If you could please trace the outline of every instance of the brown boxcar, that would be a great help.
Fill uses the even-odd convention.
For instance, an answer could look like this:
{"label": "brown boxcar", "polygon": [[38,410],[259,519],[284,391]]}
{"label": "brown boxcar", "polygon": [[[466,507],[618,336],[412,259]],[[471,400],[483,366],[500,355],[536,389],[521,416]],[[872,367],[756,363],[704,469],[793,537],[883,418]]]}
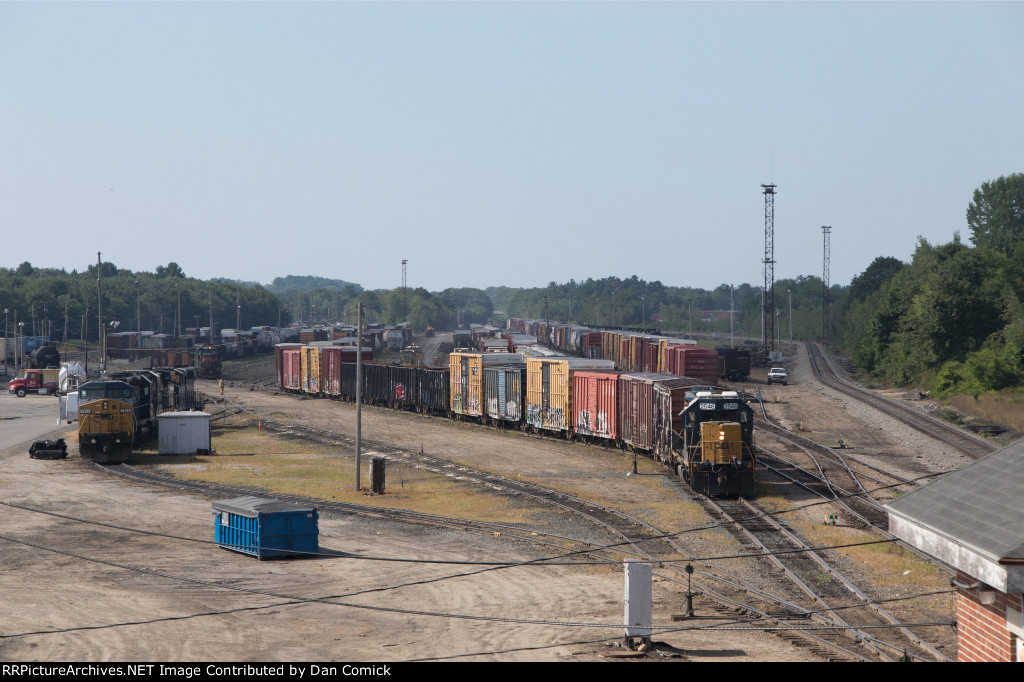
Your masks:
{"label": "brown boxcar", "polygon": [[639,450],[655,453],[658,459],[671,458],[671,432],[674,422],[681,429],[681,421],[677,414],[686,406],[686,392],[695,385],[701,385],[700,381],[692,378],[660,373],[635,373],[619,375],[618,398],[620,429],[620,441]]}

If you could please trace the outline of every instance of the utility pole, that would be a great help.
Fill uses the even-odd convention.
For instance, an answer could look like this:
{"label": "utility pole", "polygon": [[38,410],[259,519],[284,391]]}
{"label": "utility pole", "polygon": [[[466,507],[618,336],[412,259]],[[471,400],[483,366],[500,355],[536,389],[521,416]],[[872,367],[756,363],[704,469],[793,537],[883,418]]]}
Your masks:
{"label": "utility pole", "polygon": [[236,305],[237,309],[236,324],[236,331],[241,330],[241,316],[240,297],[240,293],[236,293]]}
{"label": "utility pole", "polygon": [[177,299],[176,321],[175,326],[175,337],[177,338],[182,335],[182,322],[181,313],[180,290],[180,284],[175,284]]}
{"label": "utility pole", "polygon": [[210,343],[213,344],[214,342],[214,333],[213,312],[212,297],[209,301],[209,313]]}
{"label": "utility pole", "polygon": [[822,342],[823,346],[828,346],[830,342],[829,336],[830,318],[830,286],[829,282],[830,272],[830,240],[831,226],[822,226],[823,238],[824,242],[823,249],[823,275],[822,330]]}
{"label": "utility pole", "polygon": [[139,336],[138,341],[140,349],[142,347],[141,336],[141,292],[140,283],[137,279],[135,283],[137,291],[137,331]]}
{"label": "utility pole", "polygon": [[357,338],[356,377],[356,460],[355,483],[356,492],[361,490],[360,480],[361,458],[361,409],[362,387],[362,361],[363,323],[363,303],[357,303]]}
{"label": "utility pole", "polygon": [[761,185],[765,199],[765,216],[764,220],[765,228],[764,257],[764,293],[763,316],[764,325],[763,338],[764,351],[768,356],[775,348],[775,319],[772,314],[775,308],[774,297],[774,212],[775,184]]}
{"label": "utility pole", "polygon": [[792,301],[791,290],[787,290],[789,307],[789,328],[790,346],[792,347],[793,342],[792,319]]}
{"label": "utility pole", "polygon": [[106,358],[105,354],[106,348],[105,330],[102,313],[102,295],[101,286],[102,270],[101,253],[97,252],[97,281],[98,303],[98,329],[103,338],[101,340],[101,346],[100,371],[102,375],[106,370]]}

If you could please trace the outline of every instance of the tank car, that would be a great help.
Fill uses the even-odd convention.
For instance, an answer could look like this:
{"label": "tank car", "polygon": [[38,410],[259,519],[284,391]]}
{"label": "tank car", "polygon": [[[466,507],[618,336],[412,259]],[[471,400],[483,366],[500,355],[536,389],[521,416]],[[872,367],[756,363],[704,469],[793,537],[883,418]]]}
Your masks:
{"label": "tank car", "polygon": [[710,496],[747,496],[753,492],[757,464],[753,440],[753,410],[734,390],[717,393],[698,391],[682,412],[683,420],[682,431],[676,434],[677,446],[673,453],[679,475],[686,480],[694,491]]}

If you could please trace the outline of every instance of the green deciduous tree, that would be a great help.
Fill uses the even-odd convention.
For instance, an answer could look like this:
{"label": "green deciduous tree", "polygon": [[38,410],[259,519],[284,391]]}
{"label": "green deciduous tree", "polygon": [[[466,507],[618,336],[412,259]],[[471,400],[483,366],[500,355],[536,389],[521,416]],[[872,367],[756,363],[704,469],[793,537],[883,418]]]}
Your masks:
{"label": "green deciduous tree", "polygon": [[980,188],[976,189],[967,210],[967,221],[972,233],[971,240],[976,247],[992,249],[1010,255],[1015,245],[1024,235],[1024,174],[1016,173],[983,183]]}

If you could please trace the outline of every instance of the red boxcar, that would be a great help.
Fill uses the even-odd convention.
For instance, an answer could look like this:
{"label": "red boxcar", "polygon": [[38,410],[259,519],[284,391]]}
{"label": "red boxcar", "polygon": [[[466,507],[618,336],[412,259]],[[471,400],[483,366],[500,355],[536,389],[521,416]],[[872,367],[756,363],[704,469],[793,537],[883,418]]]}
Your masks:
{"label": "red boxcar", "polygon": [[575,371],[574,378],[572,418],[576,435],[615,440],[619,439],[618,400],[617,402],[619,372],[588,370]]}
{"label": "red boxcar", "polygon": [[301,347],[290,349],[284,349],[282,353],[282,381],[281,385],[284,389],[298,392],[302,390]]}

